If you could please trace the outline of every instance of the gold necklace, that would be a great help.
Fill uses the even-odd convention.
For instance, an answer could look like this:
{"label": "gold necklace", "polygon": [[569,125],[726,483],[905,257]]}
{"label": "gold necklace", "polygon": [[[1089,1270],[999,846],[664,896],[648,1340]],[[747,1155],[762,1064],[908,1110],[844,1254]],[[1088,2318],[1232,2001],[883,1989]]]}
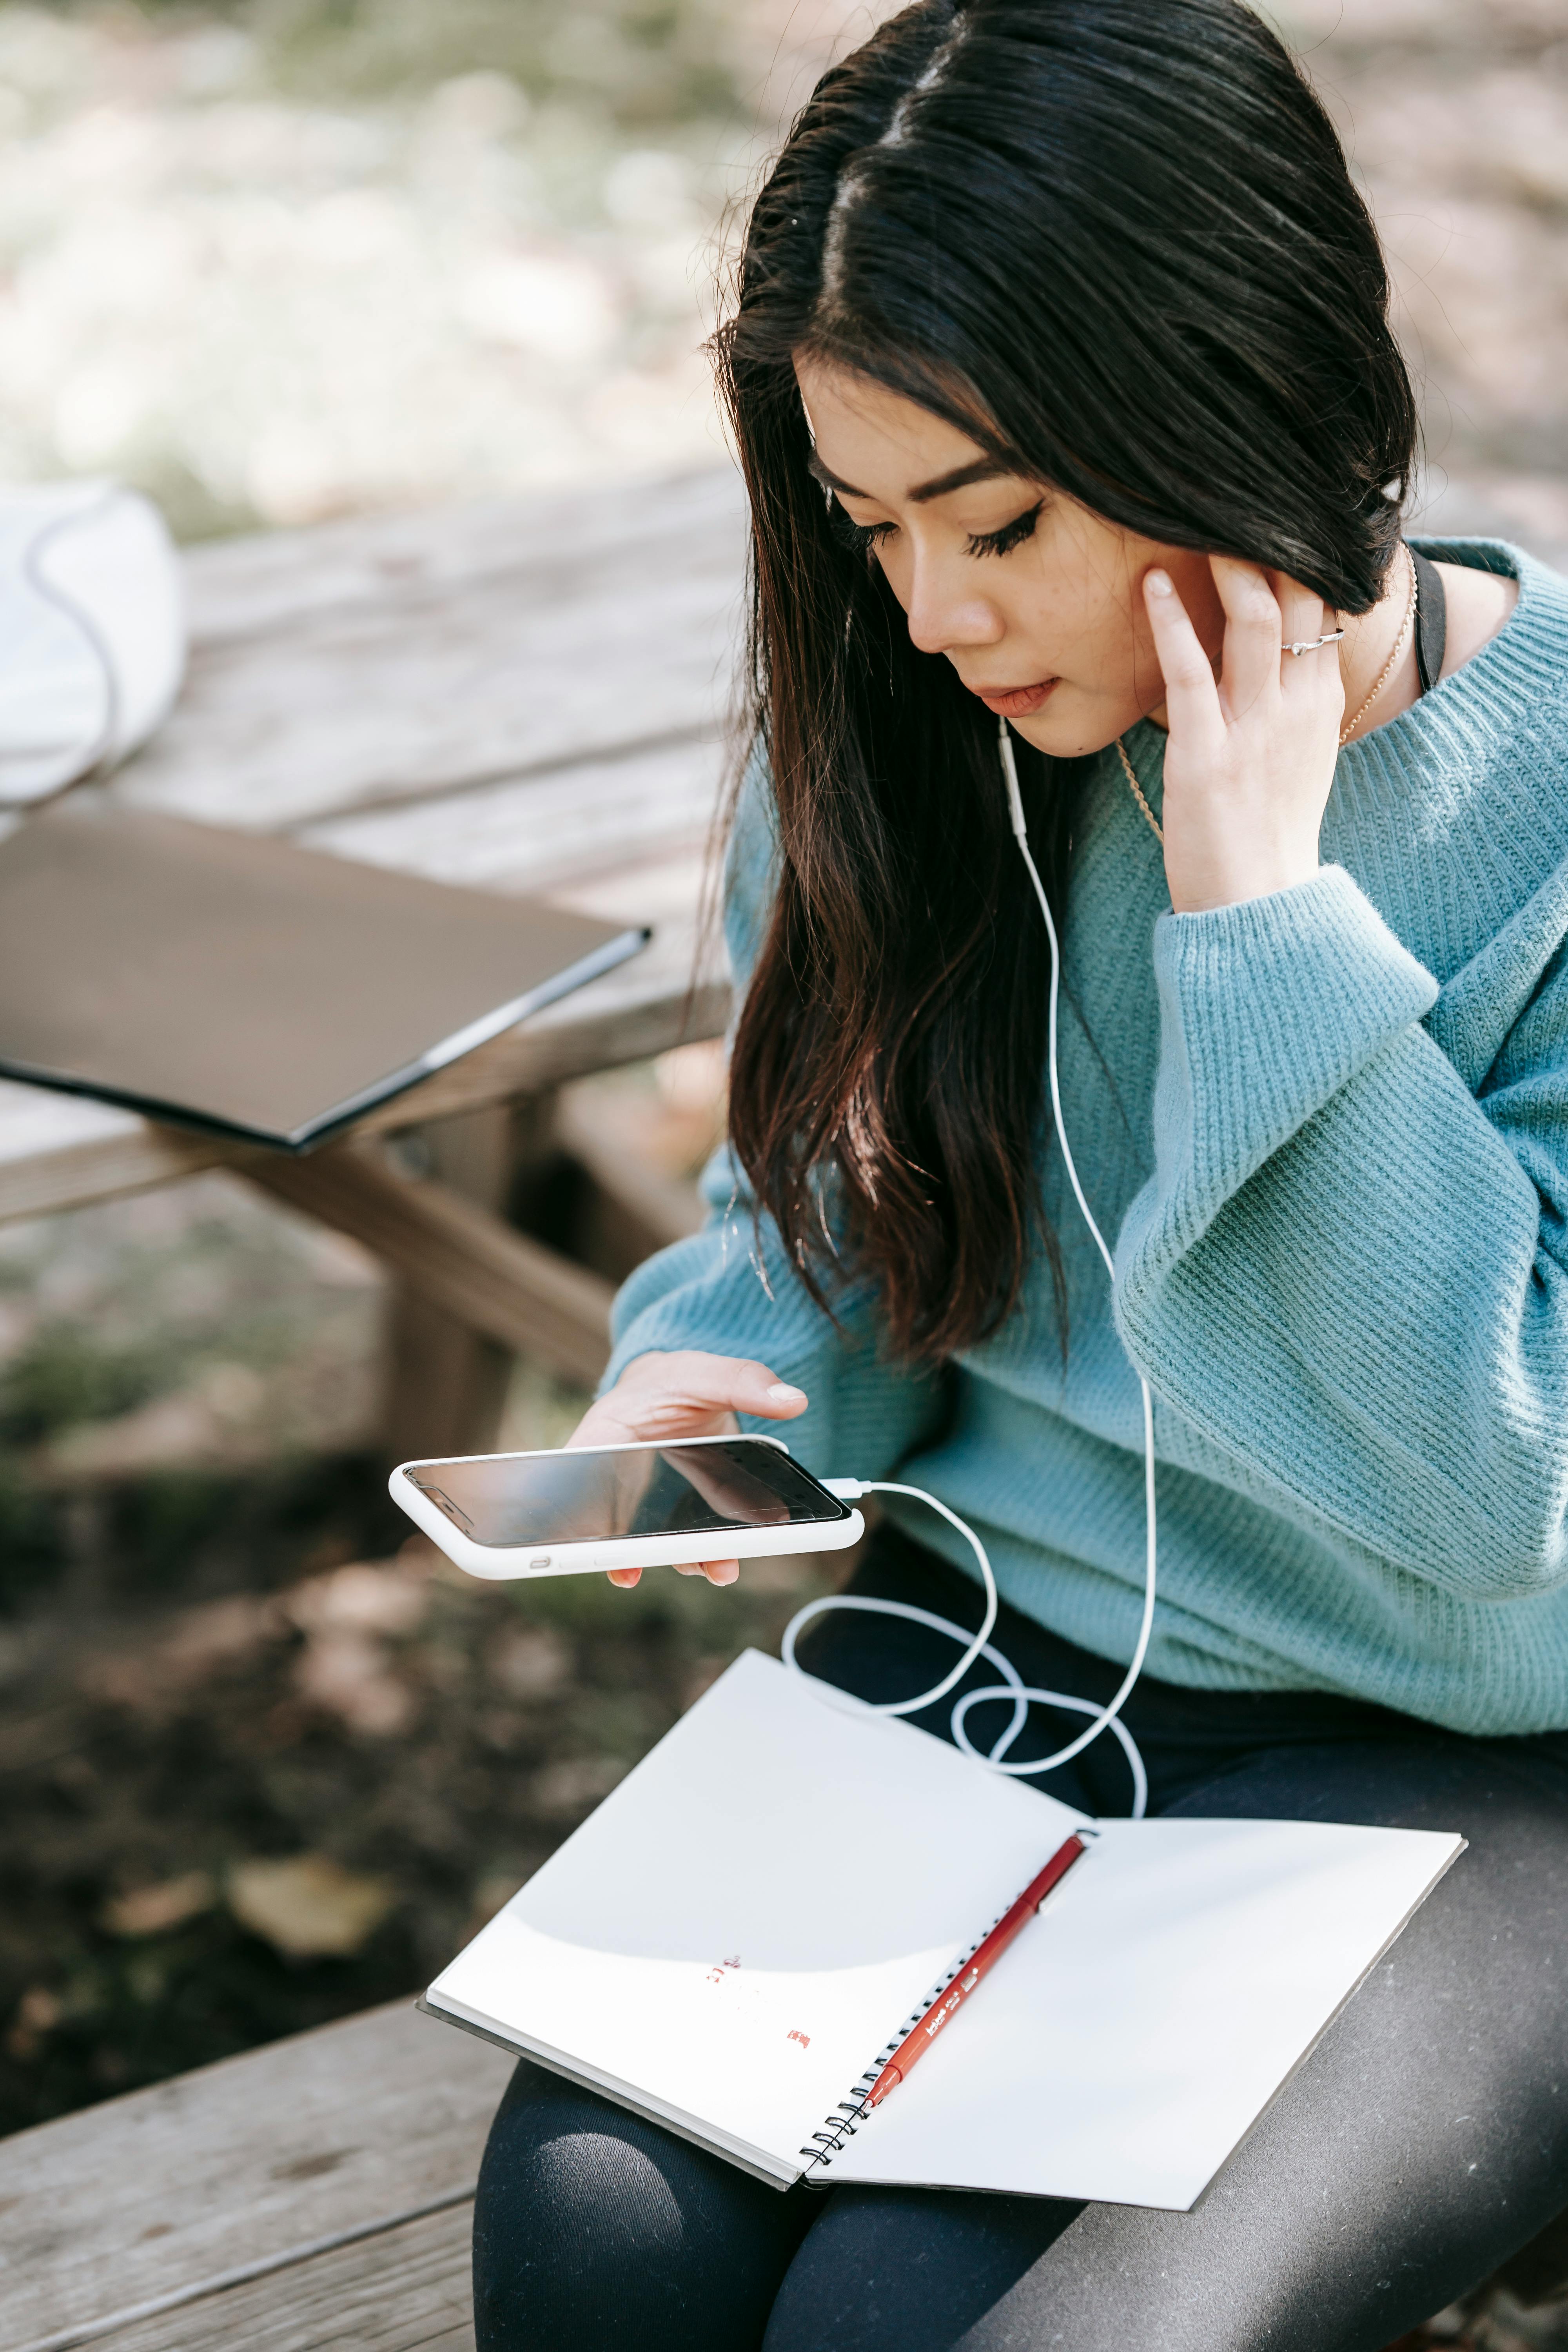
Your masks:
{"label": "gold necklace", "polygon": [[1116,746],[1127,781],[1136,803],[1162,847],[1163,843],[1163,831],[1141,787],[1121,736],[1116,739]]}
{"label": "gold necklace", "polygon": [[1389,680],[1403,653],[1416,616],[1417,583],[1414,560],[1408,547],[1403,543],[1409,572],[1409,587],[1405,614],[1392,651],[1372,688],[1362,704],[1339,734],[1339,745],[1343,747]]}
{"label": "gold necklace", "polygon": [[[1404,617],[1391,654],[1366,698],[1339,735],[1339,746],[1343,747],[1389,680],[1402,656],[1416,615],[1417,586],[1414,561],[1406,545],[1405,549],[1409,571],[1409,588]],[[1121,737],[1116,738],[1116,747],[1126,780],[1137,804],[1162,847],[1164,836],[1141,786]]]}

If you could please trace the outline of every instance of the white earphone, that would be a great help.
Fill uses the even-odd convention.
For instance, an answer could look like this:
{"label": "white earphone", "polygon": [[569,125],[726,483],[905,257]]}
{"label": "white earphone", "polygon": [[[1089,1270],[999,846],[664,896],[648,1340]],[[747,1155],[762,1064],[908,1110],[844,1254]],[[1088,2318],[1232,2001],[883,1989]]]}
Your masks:
{"label": "white earphone", "polygon": [[[793,1616],[783,1636],[782,1654],[785,1665],[804,1674],[795,1655],[798,1634],[811,1621],[836,1609],[900,1617],[944,1634],[961,1644],[960,1659],[936,1685],[910,1698],[879,1704],[873,1711],[896,1717],[919,1712],[952,1692],[978,1657],[996,1668],[1005,1679],[964,1695],[952,1708],[951,1729],[956,1746],[991,1769],[1023,1778],[1047,1772],[1076,1758],[1107,1729],[1113,1732],[1128,1759],[1134,1784],[1131,1817],[1142,1818],[1147,1803],[1147,1776],[1135,1742],[1120,1717],[1143,1665],[1152,1632],[1156,1594],[1157,1536],[1152,1399],[1147,1381],[1139,1375],[1142,1416],[1146,1531],[1144,1592],[1140,1629],[1132,1658],[1116,1692],[1103,1706],[1074,1696],[1025,1685],[1011,1664],[988,1640],[1000,1606],[994,1571],[980,1537],[955,1511],[924,1490],[895,1482],[838,1479],[824,1482],[845,1500],[877,1492],[901,1494],[927,1503],[963,1535],[974,1551],[986,1597],[981,1627],[973,1633],[912,1604],[850,1594],[826,1596],[809,1602]],[[1000,755],[1012,825],[1047,927],[1050,950],[1047,1044],[1048,1087],[1056,1135],[1079,1210],[1112,1280],[1114,1261],[1083,1192],[1063,1121],[1058,1065],[1058,1040],[1060,949],[1049,901],[1032,855],[1007,721],[1000,721]],[[1038,1761],[1017,1763],[1005,1760],[1034,1702],[1094,1718],[1073,1740]],[[987,1751],[977,1748],[967,1736],[966,1718],[971,1707],[998,1698],[1011,1702],[1011,1719]],[[829,1704],[834,1687],[811,1677]]]}

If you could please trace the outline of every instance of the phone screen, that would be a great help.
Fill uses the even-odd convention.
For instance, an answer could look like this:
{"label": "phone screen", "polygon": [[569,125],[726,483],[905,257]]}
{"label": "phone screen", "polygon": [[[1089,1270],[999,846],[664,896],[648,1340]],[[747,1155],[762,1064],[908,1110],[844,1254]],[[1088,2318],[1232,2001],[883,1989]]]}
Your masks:
{"label": "phone screen", "polygon": [[849,1510],[776,1446],[755,1439],[740,1438],[695,1444],[601,1450],[587,1448],[536,1454],[426,1463],[406,1468],[405,1474],[472,1541],[490,1548],[518,1548],[644,1536],[732,1531],[843,1520]]}

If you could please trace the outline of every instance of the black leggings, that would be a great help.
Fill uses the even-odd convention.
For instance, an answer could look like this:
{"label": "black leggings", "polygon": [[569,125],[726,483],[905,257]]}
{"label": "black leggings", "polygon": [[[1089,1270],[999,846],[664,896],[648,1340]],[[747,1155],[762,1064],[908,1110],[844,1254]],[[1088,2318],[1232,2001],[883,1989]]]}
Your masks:
{"label": "black leggings", "polygon": [[[523,2063],[494,2122],[479,2187],[474,2243],[478,2350],[484,2352],[1373,2352],[1486,2277],[1568,2204],[1568,1735],[1476,1741],[1327,1694],[1193,1693],[1146,1679],[1125,1711],[1150,1772],[1152,1812],[1316,1819],[1462,1831],[1471,1845],[1191,2213],[935,2190],[769,2189],[719,2158]],[[952,1651],[923,1628],[848,1612],[819,1622],[800,1644],[814,1671],[876,1700],[936,1679]],[[882,1529],[851,1589],[913,1601],[959,1622],[977,1622],[975,1586],[907,1538]],[[1005,1608],[995,1638],[1028,1682],[1104,1699],[1118,1673]],[[1108,1736],[1047,1784],[1090,1812],[1126,1812],[1126,1764]],[[944,1736],[951,1697],[920,1722]]]}

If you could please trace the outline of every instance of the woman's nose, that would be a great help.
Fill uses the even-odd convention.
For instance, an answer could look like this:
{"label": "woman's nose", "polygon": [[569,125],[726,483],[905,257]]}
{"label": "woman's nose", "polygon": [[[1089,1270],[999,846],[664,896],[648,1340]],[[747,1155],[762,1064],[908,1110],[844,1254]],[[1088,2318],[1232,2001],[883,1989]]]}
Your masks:
{"label": "woman's nose", "polygon": [[988,599],[975,591],[973,580],[957,577],[945,566],[916,562],[910,580],[906,612],[910,638],[917,650],[937,656],[960,648],[997,643],[1005,632],[1001,617]]}

